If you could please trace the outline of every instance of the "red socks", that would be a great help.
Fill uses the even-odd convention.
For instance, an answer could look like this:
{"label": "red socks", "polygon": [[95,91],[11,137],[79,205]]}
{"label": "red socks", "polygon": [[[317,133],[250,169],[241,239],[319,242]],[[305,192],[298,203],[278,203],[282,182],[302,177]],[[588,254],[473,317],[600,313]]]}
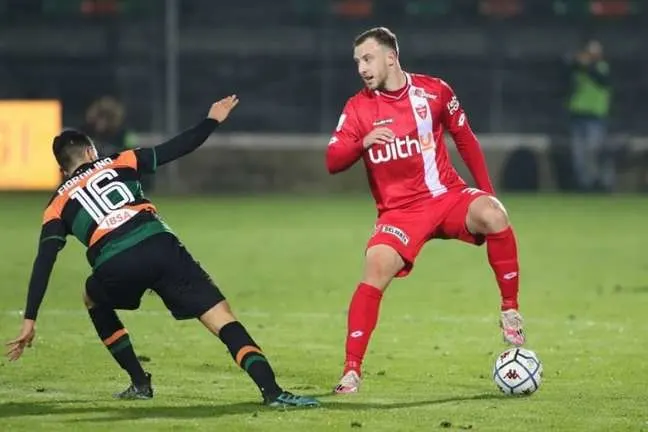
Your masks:
{"label": "red socks", "polygon": [[[368,284],[360,283],[352,297],[348,314],[348,331],[346,341],[346,357],[344,373],[353,370],[360,374],[363,360],[372,334],[377,324],[380,305],[383,295],[382,291]],[[488,260],[495,274],[502,298],[501,310],[512,309],[518,309],[519,269],[516,240],[513,229],[509,227],[502,231],[486,235]]]}
{"label": "red socks", "polygon": [[348,316],[348,331],[346,341],[346,357],[344,373],[353,370],[360,374],[361,365],[368,346],[371,335],[376,326],[378,319],[380,303],[383,295],[382,291],[368,284],[360,283],[357,288],[352,298],[349,309]]}
{"label": "red socks", "polygon": [[515,235],[510,226],[502,231],[486,235],[488,260],[495,274],[502,298],[501,310],[514,309],[518,309],[519,270],[518,256]]}

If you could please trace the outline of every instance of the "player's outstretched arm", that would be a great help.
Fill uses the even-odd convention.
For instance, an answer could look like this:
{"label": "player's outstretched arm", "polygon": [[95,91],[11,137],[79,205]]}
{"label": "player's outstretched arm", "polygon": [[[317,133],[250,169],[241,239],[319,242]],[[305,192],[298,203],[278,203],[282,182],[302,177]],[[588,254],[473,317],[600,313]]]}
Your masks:
{"label": "player's outstretched arm", "polygon": [[326,163],[329,173],[333,174],[344,171],[350,167],[362,157],[365,147],[360,132],[355,110],[350,99],[347,103],[340,117],[336,128],[328,144],[326,155]]}
{"label": "player's outstretched arm", "polygon": [[7,356],[11,362],[19,359],[26,347],[31,347],[35,334],[35,322],[48,285],[50,276],[58,254],[65,243],[61,237],[47,237],[46,229],[44,226],[37,255],[34,262],[32,272],[30,279],[26,305],[22,329],[18,337],[12,340],[7,343]]}
{"label": "player's outstretched arm", "polygon": [[232,95],[220,100],[212,105],[205,119],[192,128],[184,131],[168,141],[153,147],[155,156],[156,166],[160,166],[177,159],[193,151],[203,144],[218,125],[226,120],[230,113],[238,104],[239,100],[236,95]]}
{"label": "player's outstretched arm", "polygon": [[460,155],[470,172],[478,188],[486,192],[493,194],[495,193],[488,171],[488,169],[484,155],[478,140],[471,128],[468,121],[467,116],[460,104],[454,92],[450,86],[444,83],[444,88],[443,97],[444,103],[442,120],[444,125],[451,135],[454,141]]}

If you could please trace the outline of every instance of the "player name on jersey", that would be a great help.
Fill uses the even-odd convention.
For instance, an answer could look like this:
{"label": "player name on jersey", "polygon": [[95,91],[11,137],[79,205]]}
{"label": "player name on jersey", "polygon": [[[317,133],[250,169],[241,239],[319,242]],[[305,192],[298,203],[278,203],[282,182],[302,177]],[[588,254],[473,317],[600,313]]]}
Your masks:
{"label": "player name on jersey", "polygon": [[106,158],[96,161],[90,168],[85,170],[79,174],[72,177],[66,181],[59,187],[57,191],[59,195],[63,195],[66,191],[74,186],[82,180],[90,176],[94,171],[98,169],[103,168],[113,163],[113,159],[107,156]]}

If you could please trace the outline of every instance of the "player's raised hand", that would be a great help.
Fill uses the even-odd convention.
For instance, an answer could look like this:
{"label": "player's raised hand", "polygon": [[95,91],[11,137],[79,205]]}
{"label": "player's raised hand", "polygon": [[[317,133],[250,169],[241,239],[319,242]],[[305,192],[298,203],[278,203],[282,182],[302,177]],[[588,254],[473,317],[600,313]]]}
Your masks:
{"label": "player's raised hand", "polygon": [[379,127],[374,129],[368,134],[367,134],[363,140],[363,145],[365,149],[370,147],[375,144],[379,144],[381,145],[388,144],[394,140],[395,136],[393,132],[389,128],[383,127]]}
{"label": "player's raised hand", "polygon": [[25,347],[32,347],[32,342],[35,336],[35,321],[29,319],[25,319],[19,336],[15,339],[7,342],[8,349],[6,355],[11,362],[19,359],[24,351]]}
{"label": "player's raised hand", "polygon": [[214,103],[209,110],[208,117],[212,119],[217,120],[220,124],[227,118],[230,113],[236,106],[239,102],[239,98],[235,95],[231,95]]}

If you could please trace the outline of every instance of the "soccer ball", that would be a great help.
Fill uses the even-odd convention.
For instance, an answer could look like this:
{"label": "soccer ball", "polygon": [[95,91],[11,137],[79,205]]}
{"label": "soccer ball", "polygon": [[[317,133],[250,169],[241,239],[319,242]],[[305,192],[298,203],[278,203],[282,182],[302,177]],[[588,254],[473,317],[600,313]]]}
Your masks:
{"label": "soccer ball", "polygon": [[543,371],[542,363],[534,352],[530,350],[522,348],[510,348],[499,355],[495,363],[493,371],[493,378],[495,383],[502,392],[509,395],[529,395],[535,392],[539,387],[541,383]]}

